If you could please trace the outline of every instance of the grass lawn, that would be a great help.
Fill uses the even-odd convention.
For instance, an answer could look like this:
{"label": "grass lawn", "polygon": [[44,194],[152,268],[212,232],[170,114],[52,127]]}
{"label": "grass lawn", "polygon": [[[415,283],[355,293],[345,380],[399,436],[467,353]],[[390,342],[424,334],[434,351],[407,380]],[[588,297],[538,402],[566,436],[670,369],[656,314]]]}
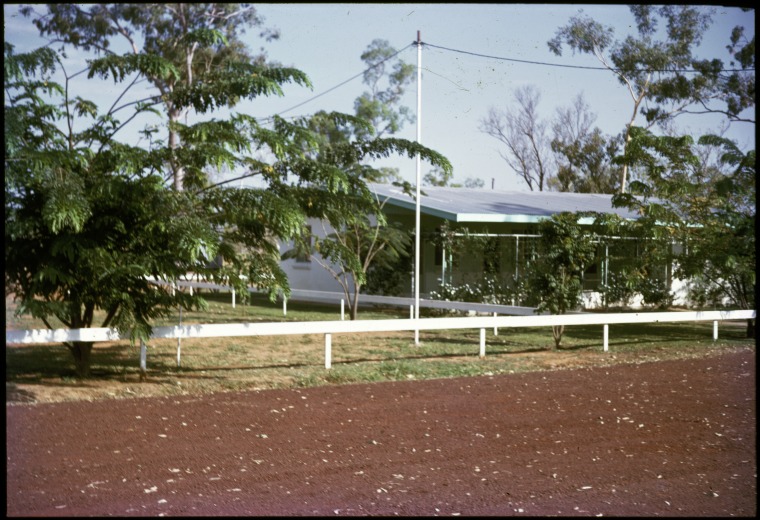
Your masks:
{"label": "grass lawn", "polygon": [[[602,350],[602,325],[566,327],[562,347],[554,352],[551,327],[499,329],[497,335],[487,328],[486,358],[479,358],[479,329],[420,331],[420,346],[415,346],[413,331],[332,335],[332,369],[324,369],[324,335],[303,335],[186,339],[182,340],[178,367],[178,340],[155,340],[148,345],[148,381],[139,382],[139,348],[124,341],[95,344],[92,357],[92,378],[82,381],[75,378],[72,357],[63,345],[6,345],[6,401],[48,401],[198,394],[223,391],[307,387],[316,385],[490,375],[536,370],[551,370],[710,355],[730,349],[754,348],[755,341],[745,338],[745,322],[720,322],[718,342],[712,340],[712,322],[701,322],[610,325],[608,353]],[[261,295],[232,309],[230,293],[204,293],[210,305],[205,313],[183,311],[181,324],[340,320],[340,306],[289,302],[285,317],[281,303],[271,303]],[[369,308],[360,310],[359,319],[401,319],[410,316],[407,308]],[[27,317],[14,317],[12,302],[6,299],[6,329],[45,328],[43,324]],[[178,324],[178,312],[172,318],[155,326]]]}

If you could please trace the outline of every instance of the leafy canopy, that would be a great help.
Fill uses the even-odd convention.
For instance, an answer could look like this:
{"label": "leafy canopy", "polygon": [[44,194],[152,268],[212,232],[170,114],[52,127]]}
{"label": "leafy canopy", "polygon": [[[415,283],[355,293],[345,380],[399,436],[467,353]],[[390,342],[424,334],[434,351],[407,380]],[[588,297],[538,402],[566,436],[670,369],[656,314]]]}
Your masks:
{"label": "leafy canopy", "polygon": [[[702,136],[697,143],[687,137],[659,137],[642,130],[637,130],[627,154],[620,159],[642,167],[646,175],[642,180],[632,183],[631,189],[642,197],[629,194],[615,196],[614,203],[635,209],[643,215],[635,224],[651,236],[663,238],[663,244],[674,242],[684,246],[676,256],[675,277],[695,282],[692,298],[700,305],[728,305],[746,309],[754,309],[756,280],[755,230],[756,210],[756,158],[754,149],[744,154],[733,141],[713,135]],[[729,169],[726,175],[710,175],[703,170],[697,151],[697,145],[712,146],[722,151],[720,160]]]}
{"label": "leafy canopy", "polygon": [[[364,178],[354,166],[397,153],[451,168],[443,156],[419,144],[396,138],[354,139],[328,144],[310,126],[310,117],[289,121],[276,117],[267,126],[247,114],[230,111],[240,100],[282,94],[283,83],[309,84],[307,76],[298,70],[267,65],[245,53],[224,26],[175,34],[163,25],[177,22],[158,15],[175,7],[156,4],[143,12],[127,6],[92,6],[88,17],[77,5],[51,6],[48,17],[37,23],[43,33],[55,34],[66,44],[105,53],[88,63],[89,82],[101,77],[123,87],[115,102],[104,109],[73,91],[73,74],[66,70],[61,53],[48,48],[18,55],[11,44],[5,43],[6,294],[13,293],[20,301],[19,311],[32,313],[54,328],[56,319],[67,327],[113,326],[134,339],[149,337],[152,322],[178,308],[204,308],[204,298],[150,283],[149,276],[172,284],[190,272],[234,287],[244,296],[251,285],[275,295],[290,289],[280,265],[279,242],[299,235],[306,217],[324,218],[359,207],[354,201],[372,199]],[[145,49],[118,56],[108,50],[116,24],[135,42],[134,33],[144,31]],[[262,188],[232,189],[227,181],[213,182],[213,174],[226,168],[239,178],[259,178]],[[146,78],[160,93],[129,102],[127,93]],[[171,40],[193,49],[191,67],[181,67]],[[221,107],[230,115],[185,122],[177,113],[218,115]],[[166,139],[161,137],[161,127],[137,116],[160,116],[164,106]],[[324,119],[339,124],[360,119],[341,114],[323,114]],[[147,140],[137,141],[120,138],[131,125]],[[82,354],[78,368],[87,369],[86,355]],[[192,5],[186,8],[203,17]],[[180,186],[175,173],[182,172]]]}
{"label": "leafy canopy", "polygon": [[[580,225],[579,221],[583,213],[555,213],[551,218],[541,221],[539,228],[539,237],[535,257],[530,263],[529,270],[528,286],[538,300],[536,312],[547,311],[551,314],[564,314],[580,306],[582,294],[582,279],[584,271],[595,261],[596,249],[595,236]],[[555,347],[560,346],[564,327],[557,326],[553,328]]]}

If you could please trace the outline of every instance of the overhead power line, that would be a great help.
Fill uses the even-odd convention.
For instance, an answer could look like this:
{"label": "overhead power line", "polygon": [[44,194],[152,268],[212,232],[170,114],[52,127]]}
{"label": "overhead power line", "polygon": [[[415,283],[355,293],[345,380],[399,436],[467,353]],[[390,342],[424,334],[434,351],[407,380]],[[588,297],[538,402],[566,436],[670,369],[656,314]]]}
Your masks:
{"label": "overhead power line", "polygon": [[[589,70],[611,70],[605,67],[598,67],[573,65],[525,60],[488,55],[444,47],[422,42],[422,45],[447,51],[470,55],[484,58],[528,64],[565,68],[569,68]],[[645,69],[640,72],[667,72],[690,73],[694,73],[701,72],[693,69],[675,70],[669,70]],[[721,72],[754,72],[754,68],[750,69],[722,69]],[[616,69],[611,69],[616,72],[620,72]]]}
{"label": "overhead power line", "polygon": [[[616,69],[609,69],[605,67],[593,66],[585,66],[543,62],[530,60],[524,60],[484,54],[445,47],[420,41],[420,45],[445,51],[458,53],[483,58],[527,64],[563,68],[606,71],[611,70],[615,72],[620,72]],[[394,58],[409,48],[418,44],[414,41],[391,56],[323,92],[285,110],[279,112],[277,115],[281,115],[311,102],[333,91],[363,75],[367,72]],[[695,73],[700,71],[690,69],[678,70],[653,70],[642,70],[642,72],[662,72]],[[720,72],[755,72],[754,68],[749,69],[724,69]],[[266,117],[264,121],[271,119],[273,117]]]}
{"label": "overhead power line", "polygon": [[[329,89],[283,111],[281,111],[276,115],[281,115],[287,112],[291,111],[335,90],[340,87],[367,73],[369,71],[377,67],[394,58],[413,45],[411,43],[387,58],[369,67],[363,71],[353,76]],[[265,119],[271,119],[270,117]]]}

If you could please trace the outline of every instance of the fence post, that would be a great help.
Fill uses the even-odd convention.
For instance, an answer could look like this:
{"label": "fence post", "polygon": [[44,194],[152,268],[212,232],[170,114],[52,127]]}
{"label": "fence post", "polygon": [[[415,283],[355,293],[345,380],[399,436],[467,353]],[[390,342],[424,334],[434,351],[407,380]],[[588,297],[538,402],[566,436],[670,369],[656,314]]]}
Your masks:
{"label": "fence post", "polygon": [[345,313],[344,309],[345,307],[345,303],[344,299],[341,299],[341,320],[344,320],[345,318]]}
{"label": "fence post", "polygon": [[[497,336],[498,334],[498,327],[494,326],[494,336]],[[497,312],[494,312],[493,315],[495,317],[497,317]]]}
{"label": "fence post", "polygon": [[[419,346],[419,329],[415,329],[414,332],[414,340],[415,346]],[[410,320],[413,320],[415,316],[414,309],[414,305],[410,305]]]}
{"label": "fence post", "polygon": [[486,329],[481,327],[480,332],[480,351],[479,355],[481,359],[485,357],[486,333]]}
{"label": "fence post", "polygon": [[330,370],[331,366],[331,334],[326,332],[325,337],[325,368]]}
{"label": "fence post", "polygon": [[286,316],[287,314],[287,300],[284,296],[283,298],[283,316]]}
{"label": "fence post", "polygon": [[717,341],[718,337],[718,322],[716,319],[713,323],[713,341]]}
{"label": "fence post", "polygon": [[608,348],[609,330],[609,326],[610,325],[607,324],[603,325],[603,348],[604,352],[607,352],[609,347]]}
{"label": "fence post", "polygon": [[[180,367],[181,344],[181,337],[177,336],[177,367]],[[180,306],[179,309],[179,325],[181,328],[182,322],[182,306]],[[191,289],[192,291],[192,286]]]}
{"label": "fence post", "polygon": [[147,369],[147,350],[145,342],[141,338],[140,343],[140,378],[141,382],[145,378]]}
{"label": "fence post", "polygon": [[236,297],[235,290],[236,289],[232,288],[232,308],[235,308],[235,299]]}

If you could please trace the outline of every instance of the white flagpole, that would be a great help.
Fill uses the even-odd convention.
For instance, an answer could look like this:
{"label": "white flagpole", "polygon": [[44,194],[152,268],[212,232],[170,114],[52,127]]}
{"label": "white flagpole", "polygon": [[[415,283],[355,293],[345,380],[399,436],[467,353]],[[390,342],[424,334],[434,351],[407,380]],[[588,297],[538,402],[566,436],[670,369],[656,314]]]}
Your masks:
{"label": "white flagpole", "polygon": [[[414,281],[415,303],[414,309],[415,313],[415,320],[419,320],[419,315],[420,261],[420,244],[421,228],[420,224],[421,172],[421,160],[419,152],[416,157],[416,212],[415,216],[416,220],[415,243],[415,268]],[[421,145],[421,43],[420,32],[418,29],[417,34],[417,143]],[[419,345],[419,329],[415,328],[415,345]]]}

